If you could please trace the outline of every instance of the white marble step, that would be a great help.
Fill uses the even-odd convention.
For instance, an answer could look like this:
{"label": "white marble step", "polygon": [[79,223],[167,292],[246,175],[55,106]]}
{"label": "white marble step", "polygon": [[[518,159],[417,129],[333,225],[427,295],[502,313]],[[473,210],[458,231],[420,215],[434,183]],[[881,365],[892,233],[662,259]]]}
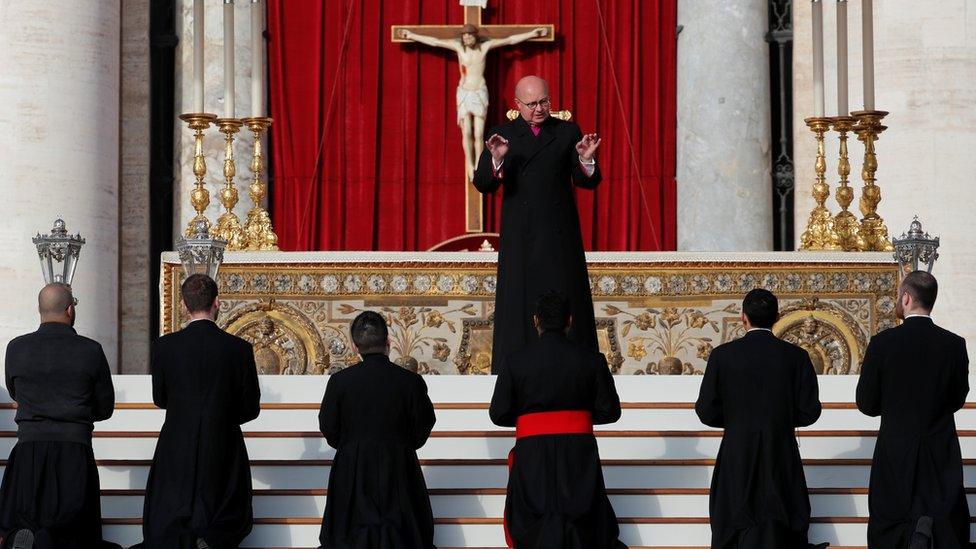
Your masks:
{"label": "white marble step", "polygon": [[[645,489],[689,488],[706,490],[710,485],[712,466],[618,466],[608,465],[603,468],[606,487],[614,489],[630,488]],[[508,478],[506,466],[445,466],[430,465],[422,467],[429,488],[505,488]],[[256,489],[325,489],[330,468],[324,466],[296,465],[252,466],[252,486]],[[868,466],[832,466],[806,465],[804,469],[808,487],[812,489],[847,488],[867,488],[870,470]],[[103,465],[98,467],[102,489],[144,489],[148,476],[149,466],[131,466]],[[976,488],[976,466],[965,466],[964,481],[967,487]]]}
{"label": "white marble step", "polygon": [[[611,494],[609,498],[618,517],[708,517],[708,495],[619,495]],[[505,495],[434,495],[430,497],[434,517],[496,518],[504,515]],[[254,516],[258,518],[297,517],[314,517],[323,515],[327,499],[325,495],[269,496],[258,493],[253,500]],[[816,494],[810,496],[813,517],[868,517],[868,495],[862,494],[824,495]],[[103,518],[142,518],[143,496],[128,496],[103,496],[101,500]],[[976,508],[976,495],[968,495],[970,508]]]}
{"label": "white marble step", "polygon": [[[697,437],[684,434],[677,436],[634,436],[640,433],[625,433],[629,436],[597,437],[600,454],[603,459],[667,459],[680,460],[715,459],[721,439],[717,437]],[[509,437],[439,436],[430,439],[418,452],[419,459],[505,459],[514,444],[514,439]],[[272,436],[246,436],[246,444],[250,460],[331,459],[335,453],[319,436],[298,437],[276,434]],[[875,438],[863,436],[800,436],[800,455],[805,459],[872,459]],[[150,460],[154,454],[156,443],[155,434],[123,437],[96,437],[93,442],[96,459]],[[976,458],[976,436],[967,436],[960,439],[963,458]],[[8,455],[16,442],[14,437],[0,438],[0,455]]]}
{"label": "white marble step", "polygon": [[[707,546],[710,542],[710,528],[707,523],[687,524],[673,522],[658,524],[620,524],[621,540],[630,546]],[[284,547],[317,547],[320,524],[257,524],[241,548]],[[505,547],[503,530],[500,524],[437,524],[435,528],[435,545],[446,547]],[[810,530],[810,540],[829,541],[832,545],[861,546],[866,545],[866,524],[812,524]],[[103,527],[103,535],[108,539],[126,545],[135,543],[141,539],[141,525],[110,525]]]}
{"label": "white marble step", "polygon": [[[641,430],[718,430],[702,425],[693,409],[643,409],[625,408],[619,421],[613,424],[595,426],[596,431]],[[260,417],[242,426],[245,431],[265,432],[270,431],[319,431],[318,409],[265,409],[261,410]],[[488,403],[480,403],[481,409],[437,409],[435,431],[457,431],[476,430],[507,431],[511,429],[496,426],[490,420],[487,409],[482,409]],[[166,411],[158,409],[134,409],[118,408],[111,419],[96,424],[96,431],[158,431],[162,426]],[[879,419],[865,416],[856,410],[840,409],[825,409],[817,423],[801,430],[878,430]],[[965,409],[956,415],[958,429],[976,428],[976,409]],[[4,409],[0,411],[0,429],[15,429],[14,417],[16,410]],[[301,403],[295,406],[307,407],[318,406],[314,403]],[[643,403],[624,403],[624,406],[640,405]],[[148,406],[152,403],[139,403]]]}

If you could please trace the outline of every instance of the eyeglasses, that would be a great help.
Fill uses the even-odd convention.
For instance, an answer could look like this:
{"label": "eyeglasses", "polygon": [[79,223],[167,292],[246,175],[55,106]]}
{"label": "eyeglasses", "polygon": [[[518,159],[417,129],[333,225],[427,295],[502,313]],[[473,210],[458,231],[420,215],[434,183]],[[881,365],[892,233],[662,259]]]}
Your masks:
{"label": "eyeglasses", "polygon": [[539,100],[528,103],[526,103],[517,98],[516,97],[516,101],[524,107],[530,110],[535,110],[539,107],[542,107],[544,109],[548,109],[551,105],[551,99],[547,97]]}

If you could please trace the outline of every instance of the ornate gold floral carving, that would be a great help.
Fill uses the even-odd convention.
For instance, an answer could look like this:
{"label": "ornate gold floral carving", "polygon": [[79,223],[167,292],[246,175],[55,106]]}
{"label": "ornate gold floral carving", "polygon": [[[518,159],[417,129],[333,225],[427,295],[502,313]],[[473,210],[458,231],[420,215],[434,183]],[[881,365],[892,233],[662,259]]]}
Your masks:
{"label": "ornate gold floral carving", "polygon": [[[844,364],[824,371],[855,373],[870,335],[895,324],[894,307],[897,276],[897,264],[787,262],[679,261],[663,263],[594,263],[589,266],[600,346],[613,373],[701,373],[712,348],[743,335],[737,313],[709,315],[705,313],[739,305],[744,294],[755,287],[768,288],[779,296],[784,317],[795,311],[788,337],[799,336],[811,302],[820,328],[850,349]],[[446,374],[488,373],[490,366],[495,264],[491,262],[351,262],[238,264],[230,261],[222,265],[219,277],[223,318],[238,317],[243,309],[270,302],[289,307],[307,321],[306,330],[317,335],[322,347],[322,367],[333,371],[359,361],[348,340],[348,324],[357,310],[378,310],[410,324],[410,338],[396,322],[390,332],[402,334],[393,358],[401,359],[401,346],[416,363],[417,371]],[[681,329],[691,326],[686,336],[709,339],[684,343],[674,362],[647,341],[630,341],[635,337],[645,337],[674,315],[669,308],[679,313],[686,309],[699,311],[681,322]],[[179,285],[183,277],[180,264],[164,261],[161,282],[161,334],[181,328]],[[414,345],[418,339],[430,337],[426,344]],[[409,368],[412,361],[401,360]],[[262,332],[252,331],[254,339]]]}
{"label": "ornate gold floral carving", "polygon": [[689,362],[682,362],[679,356],[695,349],[697,358],[706,360],[712,348],[713,334],[720,334],[719,322],[714,318],[738,314],[738,306],[732,302],[723,308],[705,311],[695,308],[664,307],[660,309],[648,308],[638,313],[623,310],[613,305],[604,305],[602,311],[611,316],[628,317],[620,323],[622,327],[621,336],[626,337],[634,330],[642,333],[628,338],[628,356],[639,361],[650,354],[658,360],[650,362],[644,369],[642,373],[668,375],[702,373]]}

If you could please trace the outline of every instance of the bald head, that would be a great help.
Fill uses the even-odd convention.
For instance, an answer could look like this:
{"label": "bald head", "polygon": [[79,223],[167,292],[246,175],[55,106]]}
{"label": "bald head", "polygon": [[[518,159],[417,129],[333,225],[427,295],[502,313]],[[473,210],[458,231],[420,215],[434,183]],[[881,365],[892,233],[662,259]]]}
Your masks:
{"label": "bald head", "polygon": [[531,75],[521,78],[518,82],[515,89],[516,102],[520,115],[529,125],[536,126],[542,124],[550,115],[550,99],[548,85],[545,80],[537,76]]}
{"label": "bald head", "polygon": [[71,324],[73,319],[73,298],[71,289],[68,285],[61,283],[52,283],[43,287],[38,295],[38,307],[42,322],[59,322]]}
{"label": "bald head", "polygon": [[[534,75],[530,75],[522,78],[516,83],[515,94],[520,100],[527,99],[527,95],[534,95],[541,94],[545,96],[549,95],[548,83],[543,79]],[[530,102],[528,99],[526,102]]]}

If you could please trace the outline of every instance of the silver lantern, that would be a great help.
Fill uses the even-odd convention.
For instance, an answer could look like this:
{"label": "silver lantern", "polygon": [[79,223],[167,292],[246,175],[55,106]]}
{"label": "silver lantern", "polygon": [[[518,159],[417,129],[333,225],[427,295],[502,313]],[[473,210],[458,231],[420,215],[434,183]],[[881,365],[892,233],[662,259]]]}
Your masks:
{"label": "silver lantern", "polygon": [[69,235],[64,220],[58,217],[55,221],[50,234],[43,235],[39,233],[31,240],[36,246],[42,268],[45,284],[58,283],[71,284],[82,247],[86,241],[79,234]]}
{"label": "silver lantern", "polygon": [[931,237],[928,233],[923,231],[921,223],[916,215],[907,233],[903,233],[900,238],[891,238],[894,249],[894,257],[899,263],[903,274],[921,270],[931,273],[935,262],[938,258],[939,237]]}
{"label": "silver lantern", "polygon": [[222,261],[227,241],[218,238],[214,238],[210,235],[206,221],[202,219],[195,222],[192,237],[181,237],[177,242],[177,251],[185,272],[186,276],[197,274],[205,274],[215,280],[220,265]]}

